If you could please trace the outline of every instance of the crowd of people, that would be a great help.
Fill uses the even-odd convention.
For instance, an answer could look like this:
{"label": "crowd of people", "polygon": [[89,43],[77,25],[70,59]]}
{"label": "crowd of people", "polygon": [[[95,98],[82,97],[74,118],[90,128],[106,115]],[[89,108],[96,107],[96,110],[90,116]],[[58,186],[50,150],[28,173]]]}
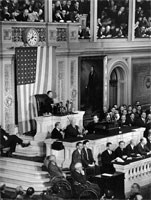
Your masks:
{"label": "crowd of people", "polygon": [[129,1],[127,0],[119,0],[121,1],[114,0],[110,0],[106,1],[102,0],[98,0],[98,10],[97,33],[97,37],[100,38],[122,38],[127,37],[128,33],[128,20],[129,4],[128,6]]}
{"label": "crowd of people", "polygon": [[135,22],[135,37],[138,38],[151,37],[151,20],[150,5],[150,1],[143,0],[139,1],[138,0],[136,1],[136,5]]}
{"label": "crowd of people", "polygon": [[44,1],[42,0],[6,0],[2,0],[0,3],[0,20],[3,21],[17,21],[34,22],[43,22],[44,20]]}

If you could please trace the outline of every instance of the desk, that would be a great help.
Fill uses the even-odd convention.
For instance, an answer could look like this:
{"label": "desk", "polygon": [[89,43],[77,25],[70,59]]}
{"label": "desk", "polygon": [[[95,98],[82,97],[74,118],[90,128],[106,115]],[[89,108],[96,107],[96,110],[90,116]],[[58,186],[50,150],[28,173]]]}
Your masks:
{"label": "desk", "polygon": [[124,185],[124,192],[127,197],[131,189],[131,185],[134,183],[138,183],[141,187],[147,185],[151,183],[151,156],[148,157],[143,159],[138,159],[132,162],[128,163],[115,163],[114,166],[116,170],[117,171],[121,172],[125,174]]}
{"label": "desk", "polygon": [[102,196],[104,194],[106,189],[112,190],[114,193],[114,197],[118,199],[123,199],[125,198],[124,191],[124,173],[118,172],[116,172],[110,176],[104,175],[106,174],[99,175],[93,176],[95,177],[90,177],[89,181],[94,183],[98,184],[101,189]]}
{"label": "desk", "polygon": [[34,141],[44,141],[46,139],[48,132],[52,132],[53,128],[55,127],[55,123],[58,122],[62,123],[61,124],[61,128],[63,129],[66,128],[66,127],[69,123],[69,119],[75,119],[77,125],[82,128],[83,126],[83,119],[84,111],[77,111],[76,114],[73,114],[61,116],[52,116],[54,115],[47,117],[42,117],[44,116],[37,117],[35,118],[37,126],[37,131],[35,136],[34,137]]}
{"label": "desk", "polygon": [[[89,135],[84,138],[76,138],[75,140],[71,139],[61,141],[64,143],[65,150],[64,154],[63,151],[59,156],[59,152],[57,152],[58,158],[57,156],[57,161],[60,163],[58,164],[62,163],[63,167],[69,167],[70,163],[71,163],[72,153],[75,149],[76,148],[76,144],[78,141],[82,141],[86,139],[89,139],[90,143],[90,146],[92,150],[94,158],[97,162],[98,154],[99,154],[103,152],[106,148],[106,143],[108,142],[112,142],[114,147],[114,150],[118,145],[119,141],[124,140],[126,145],[129,143],[132,138],[138,143],[139,142],[141,137],[143,137],[143,135],[145,128],[138,128],[133,130],[132,130],[129,132],[112,136],[96,135]],[[51,148],[52,140],[53,139],[47,139],[45,140],[46,146],[46,154],[47,156],[51,154],[52,152]],[[60,159],[61,157],[61,161]]]}

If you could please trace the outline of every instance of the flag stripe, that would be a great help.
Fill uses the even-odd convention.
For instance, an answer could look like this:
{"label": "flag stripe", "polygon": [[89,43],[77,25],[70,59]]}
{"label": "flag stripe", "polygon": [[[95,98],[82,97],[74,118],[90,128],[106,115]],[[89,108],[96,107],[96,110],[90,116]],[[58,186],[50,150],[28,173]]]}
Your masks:
{"label": "flag stripe", "polygon": [[43,50],[43,58],[42,56],[43,61],[42,66],[39,67],[43,70],[41,70],[41,75],[40,73],[39,80],[40,80],[39,83],[40,81],[39,94],[42,94],[43,92],[44,83],[45,79],[45,74],[46,60],[46,47],[44,47]]}
{"label": "flag stripe", "polygon": [[49,75],[49,71],[50,65],[49,60],[50,62],[49,58],[50,60],[49,55],[50,47],[47,51],[46,56],[46,65],[45,78],[46,80],[44,82],[44,91],[47,92],[49,90],[51,90],[51,88],[48,88],[48,83],[49,81],[48,80],[50,76]]}
{"label": "flag stripe", "polygon": [[39,83],[40,85],[39,80],[40,69],[39,68],[41,67],[38,67],[42,65],[42,50],[39,46],[37,49],[37,56],[36,71],[36,78],[35,82],[36,84],[34,86],[34,94],[38,94],[38,89],[36,88],[39,88]]}

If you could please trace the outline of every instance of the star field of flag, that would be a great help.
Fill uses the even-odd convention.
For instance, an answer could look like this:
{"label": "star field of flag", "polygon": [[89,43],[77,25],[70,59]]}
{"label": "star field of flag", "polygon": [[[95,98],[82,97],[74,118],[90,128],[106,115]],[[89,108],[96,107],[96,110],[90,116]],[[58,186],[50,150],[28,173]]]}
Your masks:
{"label": "star field of flag", "polygon": [[16,48],[16,63],[17,69],[16,67],[17,73],[16,72],[17,78],[17,85],[21,85],[30,84],[35,82],[36,72],[37,53],[37,49],[36,47],[30,48],[32,47],[26,47],[22,48]]}

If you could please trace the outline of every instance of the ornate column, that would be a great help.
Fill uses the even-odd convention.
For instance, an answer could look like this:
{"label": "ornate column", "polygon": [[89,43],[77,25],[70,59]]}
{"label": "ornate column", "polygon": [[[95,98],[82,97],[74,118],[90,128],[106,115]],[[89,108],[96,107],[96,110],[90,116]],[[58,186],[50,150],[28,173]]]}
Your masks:
{"label": "ornate column", "polygon": [[134,41],[135,37],[135,15],[136,1],[134,0],[133,1],[129,0],[129,13],[128,28],[128,40],[130,41]]}
{"label": "ornate column", "polygon": [[9,52],[6,56],[6,54],[1,54],[0,59],[1,65],[2,63],[0,70],[1,79],[0,90],[1,94],[0,99],[0,108],[1,106],[0,113],[0,118],[1,116],[0,122],[3,128],[11,134],[14,134],[15,132],[15,90],[14,71],[14,61],[13,54],[9,54]]}
{"label": "ornate column", "polygon": [[91,37],[91,41],[96,42],[97,38],[97,7],[98,1],[96,0],[90,0],[90,27]]}
{"label": "ornate column", "polygon": [[52,0],[45,0],[45,22],[52,22]]}

